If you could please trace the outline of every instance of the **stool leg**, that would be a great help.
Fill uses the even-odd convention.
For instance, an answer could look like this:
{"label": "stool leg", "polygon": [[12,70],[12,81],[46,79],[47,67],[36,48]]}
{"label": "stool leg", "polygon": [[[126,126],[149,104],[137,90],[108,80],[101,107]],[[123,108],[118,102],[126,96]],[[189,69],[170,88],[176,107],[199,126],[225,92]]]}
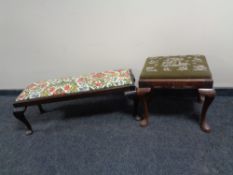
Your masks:
{"label": "stool leg", "polygon": [[24,112],[25,112],[27,107],[22,107],[24,108],[14,108],[13,115],[14,113],[15,118],[22,122],[26,127],[27,128],[26,135],[31,135],[33,132],[32,128],[30,124],[26,118],[25,117]]}
{"label": "stool leg", "polygon": [[149,119],[148,105],[146,97],[142,97],[142,101],[144,110],[143,118],[140,122],[140,126],[142,127],[146,127],[148,125]]}
{"label": "stool leg", "polygon": [[41,114],[44,113],[45,113],[45,111],[40,103],[38,106],[38,108]]}
{"label": "stool leg", "polygon": [[133,115],[137,121],[140,121],[142,119],[138,114],[138,109],[139,99],[137,95],[134,97],[134,111]]}
{"label": "stool leg", "polygon": [[134,118],[137,120],[139,120],[142,118],[138,117],[138,100],[136,88],[135,86],[135,90],[131,91],[128,91],[124,92],[124,95],[128,97],[132,97],[133,103],[133,113],[132,113]]}
{"label": "stool leg", "polygon": [[142,120],[140,122],[140,126],[142,127],[146,127],[148,125],[149,119],[148,104],[147,99],[147,95],[150,93],[151,89],[152,88],[138,88],[137,91],[137,95],[140,100],[141,101],[143,105],[143,109],[144,111]]}
{"label": "stool leg", "polygon": [[196,93],[197,97],[197,101],[198,103],[202,103],[203,101],[203,99],[198,90],[197,91],[197,95]]}
{"label": "stool leg", "polygon": [[199,94],[204,97],[204,102],[202,108],[200,120],[200,125],[201,129],[205,132],[210,132],[211,130],[211,129],[207,122],[206,115],[207,111],[209,107],[213,101],[215,97],[216,93],[217,92],[213,89],[198,89]]}

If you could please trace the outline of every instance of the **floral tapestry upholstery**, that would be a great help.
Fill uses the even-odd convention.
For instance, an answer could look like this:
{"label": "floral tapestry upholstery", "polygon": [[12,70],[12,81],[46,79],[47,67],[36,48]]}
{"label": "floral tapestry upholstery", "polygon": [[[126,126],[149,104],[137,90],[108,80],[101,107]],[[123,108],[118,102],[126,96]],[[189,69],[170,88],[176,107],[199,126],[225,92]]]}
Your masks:
{"label": "floral tapestry upholstery", "polygon": [[167,79],[178,78],[176,79],[188,78],[192,79],[197,78],[211,78],[211,73],[205,57],[204,55],[183,55],[181,56],[169,56],[151,57],[147,58],[144,67],[140,76],[141,79]]}
{"label": "floral tapestry upholstery", "polygon": [[70,77],[57,79],[53,79],[49,80],[36,82],[31,84],[17,97],[16,101],[22,101],[34,99],[43,97],[56,96],[71,94],[90,91],[100,90],[117,87],[121,87],[130,86],[134,84],[134,80],[129,69],[120,69],[118,70],[113,70],[97,73],[92,73],[87,75],[75,77]]}

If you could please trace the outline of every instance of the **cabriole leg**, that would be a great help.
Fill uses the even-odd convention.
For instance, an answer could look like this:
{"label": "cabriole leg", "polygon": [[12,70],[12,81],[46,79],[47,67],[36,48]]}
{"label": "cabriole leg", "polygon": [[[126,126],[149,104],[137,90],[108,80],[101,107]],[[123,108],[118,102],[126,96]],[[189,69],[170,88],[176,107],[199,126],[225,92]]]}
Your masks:
{"label": "cabriole leg", "polygon": [[198,91],[200,95],[200,96],[204,97],[204,102],[202,108],[200,119],[200,125],[201,129],[205,132],[210,132],[211,130],[211,129],[207,122],[206,115],[207,111],[209,107],[213,101],[216,95],[216,91],[213,89],[198,89]]}
{"label": "cabriole leg", "polygon": [[23,107],[19,108],[14,108],[13,115],[14,113],[15,118],[22,122],[26,127],[27,128],[26,135],[31,135],[33,133],[32,128],[30,124],[26,118],[25,117],[24,112],[26,111],[26,107]]}
{"label": "cabriole leg", "polygon": [[143,117],[141,121],[140,122],[140,126],[142,127],[146,127],[148,125],[149,119],[148,104],[147,99],[147,95],[150,93],[151,89],[152,88],[138,88],[137,91],[137,95],[139,99],[142,103],[143,104],[143,108],[144,112],[143,113]]}

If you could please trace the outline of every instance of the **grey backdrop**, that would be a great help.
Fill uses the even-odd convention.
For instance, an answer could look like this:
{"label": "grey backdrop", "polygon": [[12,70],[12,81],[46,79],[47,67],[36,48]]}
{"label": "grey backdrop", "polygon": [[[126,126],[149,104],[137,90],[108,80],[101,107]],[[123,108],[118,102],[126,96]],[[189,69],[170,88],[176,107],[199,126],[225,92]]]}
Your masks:
{"label": "grey backdrop", "polygon": [[205,54],[208,58],[215,80],[215,86],[221,87],[232,86],[233,64],[233,1],[229,0],[220,1],[218,0],[171,0],[85,0],[71,0],[67,1],[61,0],[0,0],[0,89],[7,89],[24,88],[29,82],[45,79],[111,69],[122,67],[131,67],[137,78],[139,74],[143,63],[146,57],[151,56],[185,54]]}

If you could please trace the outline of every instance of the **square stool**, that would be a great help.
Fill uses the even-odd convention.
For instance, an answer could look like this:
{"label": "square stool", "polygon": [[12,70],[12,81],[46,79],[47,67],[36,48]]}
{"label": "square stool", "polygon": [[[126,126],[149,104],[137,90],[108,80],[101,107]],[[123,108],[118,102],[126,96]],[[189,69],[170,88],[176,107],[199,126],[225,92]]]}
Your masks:
{"label": "square stool", "polygon": [[206,132],[210,132],[210,128],[208,124],[207,125],[206,114],[209,106],[212,102],[216,94],[215,90],[213,88],[213,82],[212,75],[204,55],[184,55],[180,56],[167,56],[151,57],[147,58],[142,71],[139,79],[139,83],[138,96],[143,104],[144,108],[144,113],[139,125],[144,126],[148,126],[148,118],[149,118],[147,97],[151,94],[151,89],[165,88],[172,89],[193,89],[197,90],[198,98],[199,102],[203,101],[202,111],[200,118],[200,126],[202,130]]}

